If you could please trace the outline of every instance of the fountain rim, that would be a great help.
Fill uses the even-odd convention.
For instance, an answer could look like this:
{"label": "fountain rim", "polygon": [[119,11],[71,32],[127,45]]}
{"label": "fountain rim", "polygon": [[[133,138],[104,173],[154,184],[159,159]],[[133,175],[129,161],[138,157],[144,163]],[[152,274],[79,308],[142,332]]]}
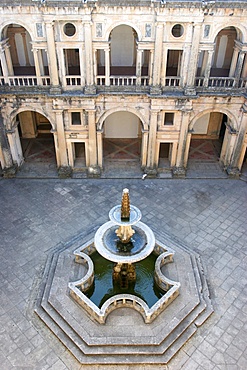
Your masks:
{"label": "fountain rim", "polygon": [[136,207],[132,205],[130,205],[130,219],[129,221],[121,219],[121,205],[116,205],[110,210],[109,215],[110,220],[115,224],[121,226],[129,226],[133,225],[137,223],[141,220],[142,215],[140,210]]}
{"label": "fountain rim", "polygon": [[106,259],[113,262],[118,263],[134,263],[142,260],[149,256],[153,252],[155,245],[155,237],[153,231],[145,224],[139,221],[136,225],[136,227],[140,228],[146,235],[147,240],[146,245],[141,251],[135,254],[131,255],[120,255],[113,253],[104,246],[103,238],[107,230],[111,228],[116,225],[113,221],[108,221],[99,228],[95,234],[94,239],[94,245],[99,254]]}

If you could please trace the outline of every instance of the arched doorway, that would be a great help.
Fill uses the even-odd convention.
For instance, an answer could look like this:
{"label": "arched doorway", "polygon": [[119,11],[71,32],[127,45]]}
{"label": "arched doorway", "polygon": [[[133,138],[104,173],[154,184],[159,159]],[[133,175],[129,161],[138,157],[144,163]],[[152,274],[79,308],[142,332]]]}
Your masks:
{"label": "arched doorway", "polygon": [[141,123],[139,117],[132,113],[123,111],[113,113],[106,118],[104,123],[103,144],[103,166],[105,171],[114,173],[116,171],[123,175],[132,171],[140,176],[141,170],[141,152],[142,138]]}
{"label": "arched doorway", "polygon": [[228,118],[225,114],[218,112],[209,112],[211,113],[206,113],[195,121],[192,129],[190,145],[188,157],[188,170],[202,172],[202,176],[208,176],[222,172],[224,157],[226,149],[226,144],[225,135]]}
{"label": "arched doorway", "polygon": [[30,173],[34,173],[37,175],[47,175],[56,173],[56,158],[53,133],[51,133],[52,125],[46,117],[39,113],[32,111],[25,111],[20,113],[16,117],[16,121],[18,132],[18,136],[17,140],[19,140],[23,158],[23,162],[19,172],[23,175]]}

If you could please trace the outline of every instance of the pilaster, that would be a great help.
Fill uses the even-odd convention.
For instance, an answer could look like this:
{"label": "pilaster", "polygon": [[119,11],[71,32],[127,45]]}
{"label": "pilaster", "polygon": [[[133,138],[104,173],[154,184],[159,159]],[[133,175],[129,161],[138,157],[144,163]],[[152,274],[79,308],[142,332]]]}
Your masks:
{"label": "pilaster", "polygon": [[57,93],[55,92],[60,92],[59,87],[58,66],[57,62],[56,49],[54,34],[53,23],[51,22],[46,22],[45,25],[46,29],[47,45],[47,54],[49,65],[50,72],[50,76],[52,88],[52,92]]}

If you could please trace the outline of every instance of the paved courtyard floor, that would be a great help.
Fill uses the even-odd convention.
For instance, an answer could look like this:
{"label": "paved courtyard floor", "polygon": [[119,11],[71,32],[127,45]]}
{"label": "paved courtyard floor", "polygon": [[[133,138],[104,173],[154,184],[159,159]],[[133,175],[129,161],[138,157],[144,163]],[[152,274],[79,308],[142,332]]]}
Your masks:
{"label": "paved courtyard floor", "polygon": [[[130,370],[202,370],[206,369],[233,370],[247,369],[247,183],[241,180],[219,179],[187,179],[183,180],[165,179],[146,180],[132,179],[71,179],[67,180],[51,179],[0,179],[0,276],[1,282],[0,313],[0,370],[42,370],[46,369],[59,370],[69,369],[74,370]],[[111,208],[121,202],[121,194],[124,187],[129,187],[131,203],[142,211],[142,221],[152,228],[158,228],[184,243],[192,250],[200,254],[209,288],[214,312],[180,351],[167,365],[121,365],[81,366],[46,327],[37,327],[33,318],[33,303],[36,297],[38,285],[48,256],[54,249],[64,245],[83,231],[91,231],[94,226],[101,225],[108,220],[108,213]]]}

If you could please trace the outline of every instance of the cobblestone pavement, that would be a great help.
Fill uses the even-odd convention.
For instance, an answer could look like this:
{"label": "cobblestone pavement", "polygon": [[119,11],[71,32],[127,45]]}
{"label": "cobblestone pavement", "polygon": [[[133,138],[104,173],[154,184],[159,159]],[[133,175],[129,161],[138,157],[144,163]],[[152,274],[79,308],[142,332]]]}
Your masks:
{"label": "cobblestone pavement", "polygon": [[[140,370],[197,370],[207,369],[234,370],[247,368],[247,303],[247,185],[245,181],[227,179],[195,180],[148,179],[142,180],[79,179],[67,180],[49,179],[45,180],[35,179],[0,179],[0,265],[1,288],[0,307],[0,369],[35,370],[43,369],[127,370],[131,369]],[[38,329],[33,323],[32,305],[37,289],[37,285],[49,253],[60,244],[65,243],[83,231],[91,230],[93,225],[100,225],[107,221],[110,208],[120,203],[122,190],[126,186],[130,189],[131,203],[142,211],[142,221],[152,228],[159,228],[187,244],[190,248],[200,254],[205,271],[215,312],[171,361],[167,366],[148,365],[136,366],[129,365],[81,366],[54,336],[45,328]]]}

